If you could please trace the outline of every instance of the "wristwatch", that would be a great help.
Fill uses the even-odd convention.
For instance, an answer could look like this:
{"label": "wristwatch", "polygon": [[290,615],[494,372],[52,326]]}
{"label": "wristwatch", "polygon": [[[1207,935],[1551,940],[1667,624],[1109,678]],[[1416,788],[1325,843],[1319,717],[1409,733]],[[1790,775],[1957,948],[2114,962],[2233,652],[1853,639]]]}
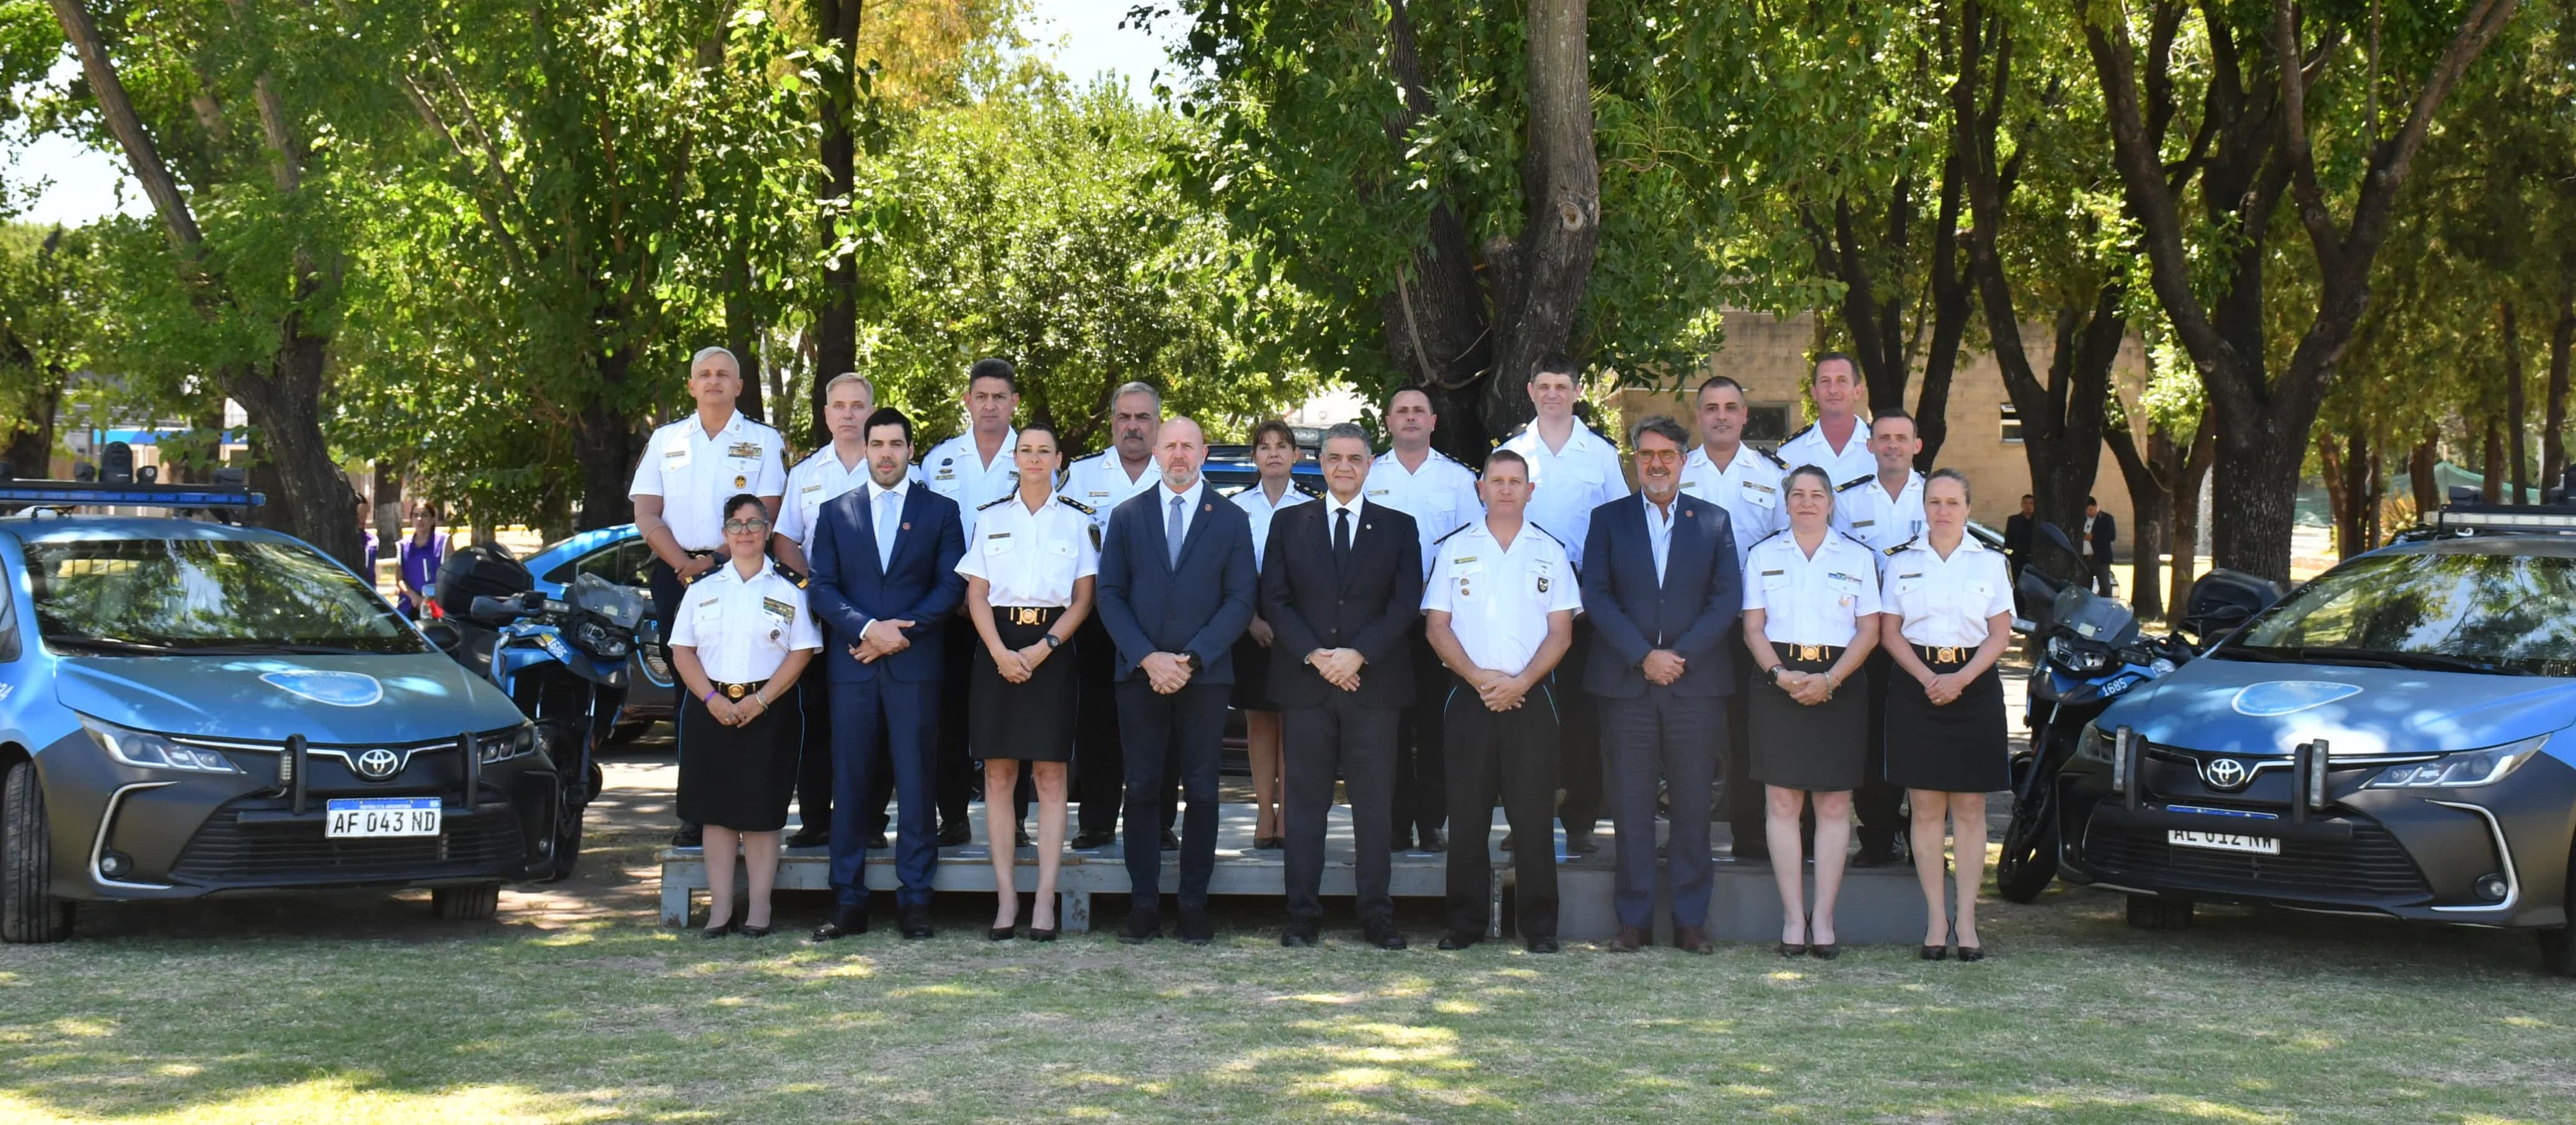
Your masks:
{"label": "wristwatch", "polygon": [[1765,670],[1766,677],[1776,685],[1779,674],[1785,669],[1785,663],[1776,663]]}
{"label": "wristwatch", "polygon": [[1042,634],[1042,640],[1047,646],[1052,651],[1060,647],[1061,642],[1058,637],[1050,632]]}
{"label": "wristwatch", "polygon": [[1184,663],[1192,673],[1196,674],[1202,671],[1202,662],[1198,654],[1194,652],[1188,652],[1183,654]]}

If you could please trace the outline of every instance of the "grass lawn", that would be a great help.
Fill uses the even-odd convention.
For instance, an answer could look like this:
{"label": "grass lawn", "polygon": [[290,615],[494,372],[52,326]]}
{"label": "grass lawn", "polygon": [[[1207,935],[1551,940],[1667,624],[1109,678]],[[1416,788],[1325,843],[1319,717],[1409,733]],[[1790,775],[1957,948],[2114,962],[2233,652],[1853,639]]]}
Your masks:
{"label": "grass lawn", "polygon": [[[1782,961],[1766,947],[1618,955],[1585,946],[1538,958],[1505,941],[1454,954],[1432,951],[1437,914],[1407,905],[1411,952],[1362,948],[1351,931],[1321,950],[1280,950],[1276,902],[1226,903],[1215,947],[1118,946],[1107,929],[1047,946],[982,941],[989,902],[945,903],[937,941],[908,944],[882,933],[818,948],[793,935],[821,919],[819,896],[782,899],[779,937],[708,942],[654,927],[648,857],[659,810],[647,796],[604,811],[584,881],[545,895],[509,895],[497,924],[437,923],[415,898],[360,895],[130,907],[84,913],[82,937],[58,947],[0,947],[0,1120],[279,1121],[537,1121],[1520,1120],[2546,1121],[2576,1119],[2576,982],[2537,976],[2530,937],[2204,909],[2199,928],[2177,935],[2127,931],[2115,897],[2078,889],[2027,907],[1988,903],[1985,964],[1919,963],[1910,948],[1852,949],[1838,962]],[[617,767],[625,791],[644,766]]]}

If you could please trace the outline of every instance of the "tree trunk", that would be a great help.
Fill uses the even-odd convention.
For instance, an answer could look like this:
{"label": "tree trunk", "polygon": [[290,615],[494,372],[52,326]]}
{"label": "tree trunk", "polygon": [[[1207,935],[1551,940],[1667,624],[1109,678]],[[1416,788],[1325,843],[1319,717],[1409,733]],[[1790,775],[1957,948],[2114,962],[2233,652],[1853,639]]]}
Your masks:
{"label": "tree trunk", "polygon": [[2512,300],[2499,301],[2506,384],[2507,476],[2511,489],[2511,503],[2519,505],[2529,502],[2526,437],[2529,422],[2526,369],[2524,364],[2515,309]]}
{"label": "tree trunk", "polygon": [[2483,431],[2481,499],[2483,503],[2493,505],[2503,502],[2502,484],[2503,428],[2502,421],[2491,412],[2485,422]]}
{"label": "tree trunk", "polygon": [[2385,461],[2384,450],[2374,449],[2369,460],[2364,530],[2365,542],[2373,547],[2385,541],[2382,525],[2382,511],[2385,494],[2385,479],[2383,469]]}
{"label": "tree trunk", "polygon": [[2370,492],[2370,466],[2376,459],[2376,453],[2365,435],[2355,432],[2346,436],[2338,491],[2344,496],[2341,508],[2337,513],[2337,557],[2348,559],[2373,548],[2374,544],[2368,530],[2369,513],[2376,503]]}
{"label": "tree trunk", "polygon": [[582,473],[582,502],[577,523],[578,530],[592,530],[631,522],[633,515],[629,494],[638,446],[635,424],[622,412],[611,406],[616,390],[626,382],[634,357],[631,344],[598,359],[602,390],[581,413],[573,435],[575,451]]}
{"label": "tree trunk", "polygon": [[390,546],[408,535],[408,523],[403,512],[403,471],[395,462],[379,460],[373,464],[372,481],[373,518],[380,544],[385,546],[387,556],[391,555]]}
{"label": "tree trunk", "polygon": [[2439,434],[2437,429],[2428,426],[2424,436],[2411,450],[2408,459],[2409,482],[2419,522],[2429,522],[2430,516],[2446,502],[2436,478],[2435,468],[2438,458]]}
{"label": "tree trunk", "polygon": [[2162,452],[2169,459],[2167,475],[2174,482],[2170,512],[2171,533],[2167,538],[2172,565],[2167,602],[2168,624],[2177,624],[2188,608],[2190,590],[2197,579],[2200,532],[2199,510],[2203,486],[2215,458],[2215,428],[2205,413],[2187,450],[2167,442]]}
{"label": "tree trunk", "polygon": [[723,305],[727,349],[735,355],[740,371],[742,389],[737,400],[737,408],[747,417],[777,425],[765,412],[765,392],[759,346],[760,336],[749,293],[752,282],[750,265],[741,240],[735,240],[734,245],[727,248],[726,289]]}
{"label": "tree trunk", "polygon": [[[2551,338],[2551,350],[2545,395],[2545,409],[2541,441],[2543,487],[2563,487],[2567,462],[2563,445],[2572,362],[2576,364],[2576,270],[2562,277],[2558,307]],[[2561,503],[2576,503],[2576,496],[2562,496]]]}
{"label": "tree trunk", "polygon": [[56,434],[56,419],[63,390],[63,381],[58,372],[48,372],[30,399],[27,427],[13,433],[6,450],[0,455],[12,463],[15,474],[20,478],[41,479],[49,476],[51,456]]}
{"label": "tree trunk", "polygon": [[[819,147],[826,185],[818,235],[827,247],[841,242],[837,227],[846,220],[854,186],[857,42],[864,0],[813,0],[813,22],[829,51],[829,62],[821,68],[824,97],[820,99],[822,132]],[[857,271],[851,255],[834,255],[825,269],[813,329],[815,352],[814,376],[808,395],[810,420],[806,444],[817,448],[828,440],[823,398],[828,381],[855,368]]]}
{"label": "tree trunk", "polygon": [[[1443,452],[1472,467],[1481,466],[1486,453],[1504,430],[1490,427],[1480,400],[1497,352],[1486,289],[1476,275],[1474,245],[1459,214],[1444,199],[1433,204],[1419,238],[1378,300],[1392,366],[1426,394],[1439,421],[1432,440]],[[1400,150],[1413,144],[1412,128],[1435,110],[1406,0],[1389,0],[1387,7],[1387,59],[1401,97],[1402,111],[1382,124],[1390,144]],[[1490,269],[1496,280],[1493,306],[1501,316],[1506,301],[1517,297],[1517,285],[1503,282],[1516,268],[1507,244],[1500,241]]]}
{"label": "tree trunk", "polygon": [[1527,146],[1520,171],[1524,226],[1505,259],[1496,326],[1499,348],[1480,405],[1487,432],[1504,433],[1526,421],[1534,410],[1525,392],[1533,363],[1548,353],[1568,350],[1594,261],[1600,227],[1600,181],[1588,71],[1587,0],[1530,0],[1526,8]]}
{"label": "tree trunk", "polygon": [[[2161,618],[2164,613],[2162,602],[2163,586],[2161,556],[2168,548],[2165,539],[2171,524],[2172,493],[2160,484],[2150,481],[2142,489],[2137,481],[2130,481],[2130,495],[2133,511],[2131,519],[2133,569],[2130,592],[2133,612],[2141,622]],[[2171,444],[2160,436],[2155,441],[2165,444]]]}

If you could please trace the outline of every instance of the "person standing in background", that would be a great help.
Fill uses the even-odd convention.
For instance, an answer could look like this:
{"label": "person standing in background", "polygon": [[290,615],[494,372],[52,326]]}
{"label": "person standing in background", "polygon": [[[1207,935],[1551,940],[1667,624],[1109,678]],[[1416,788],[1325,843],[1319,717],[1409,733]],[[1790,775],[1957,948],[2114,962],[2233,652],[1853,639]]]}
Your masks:
{"label": "person standing in background", "polygon": [[407,619],[417,620],[435,585],[436,576],[446,554],[446,538],[438,532],[438,513],[434,505],[424,501],[414,506],[412,534],[398,543],[397,608]]}
{"label": "person standing in background", "polygon": [[[1739,571],[1753,545],[1787,525],[1784,478],[1790,466],[1776,454],[1743,443],[1743,433],[1751,413],[1742,386],[1730,377],[1714,376],[1701,383],[1695,405],[1702,443],[1684,464],[1680,492],[1717,504],[1728,513]],[[1729,660],[1732,688],[1723,698],[1723,776],[1725,780],[1724,816],[1730,824],[1731,852],[1735,860],[1767,860],[1762,789],[1750,776],[1747,702],[1751,689],[1749,660]],[[1740,625],[1733,624],[1724,647],[1731,653],[1741,649]]]}
{"label": "person standing in background", "polygon": [[[1475,471],[1431,447],[1438,420],[1427,392],[1408,386],[1389,395],[1383,416],[1391,447],[1371,464],[1365,489],[1366,501],[1409,514],[1415,525],[1426,579],[1437,539],[1483,515]],[[1439,853],[1445,849],[1446,806],[1441,718],[1450,678],[1429,645],[1422,621],[1417,615],[1409,636],[1415,696],[1400,719],[1394,768],[1390,849]]]}
{"label": "person standing in background", "polygon": [[[1244,714],[1256,810],[1254,848],[1267,851],[1284,847],[1286,833],[1281,819],[1280,796],[1283,785],[1283,715],[1271,692],[1271,650],[1276,641],[1273,628],[1257,608],[1244,636],[1234,647],[1236,677],[1231,703]],[[1310,486],[1292,480],[1293,466],[1303,457],[1291,428],[1283,421],[1274,419],[1263,422],[1252,434],[1252,453],[1259,475],[1256,483],[1235,493],[1230,500],[1245,513],[1250,524],[1256,574],[1265,563],[1265,551],[1272,522],[1281,510],[1314,499]]]}
{"label": "person standing in background", "polygon": [[[1013,365],[1001,358],[984,358],[970,367],[963,402],[970,429],[932,448],[920,458],[919,475],[931,492],[949,498],[959,509],[964,542],[974,544],[978,510],[1013,494],[1018,486],[1013,419],[1020,400]],[[944,847],[967,844],[973,836],[967,808],[977,784],[973,762],[982,755],[971,744],[968,708],[974,656],[982,644],[962,609],[943,624],[948,631],[935,766],[935,789],[941,823],[938,843]],[[1021,847],[1029,841],[1017,815],[1013,815],[1014,836]],[[986,801],[1015,804],[1013,793],[986,794]],[[989,841],[997,852],[1005,847],[1003,839]]]}

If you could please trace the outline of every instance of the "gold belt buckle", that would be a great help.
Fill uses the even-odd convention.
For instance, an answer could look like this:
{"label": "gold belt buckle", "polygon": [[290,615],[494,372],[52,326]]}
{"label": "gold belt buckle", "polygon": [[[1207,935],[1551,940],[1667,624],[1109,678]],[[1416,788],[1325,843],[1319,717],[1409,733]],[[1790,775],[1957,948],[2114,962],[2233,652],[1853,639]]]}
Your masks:
{"label": "gold belt buckle", "polygon": [[740,684],[729,684],[725,690],[726,697],[732,700],[740,700],[745,696],[746,692],[744,685]]}
{"label": "gold belt buckle", "polygon": [[1960,661],[1959,648],[1948,646],[1936,648],[1935,653],[1936,660],[1943,663],[1952,663]]}
{"label": "gold belt buckle", "polygon": [[1012,624],[1025,626],[1038,624],[1042,616],[1042,611],[1032,607],[1012,607],[1010,618]]}
{"label": "gold belt buckle", "polygon": [[1798,645],[1799,660],[1806,662],[1818,662],[1823,659],[1822,646],[1810,645]]}

